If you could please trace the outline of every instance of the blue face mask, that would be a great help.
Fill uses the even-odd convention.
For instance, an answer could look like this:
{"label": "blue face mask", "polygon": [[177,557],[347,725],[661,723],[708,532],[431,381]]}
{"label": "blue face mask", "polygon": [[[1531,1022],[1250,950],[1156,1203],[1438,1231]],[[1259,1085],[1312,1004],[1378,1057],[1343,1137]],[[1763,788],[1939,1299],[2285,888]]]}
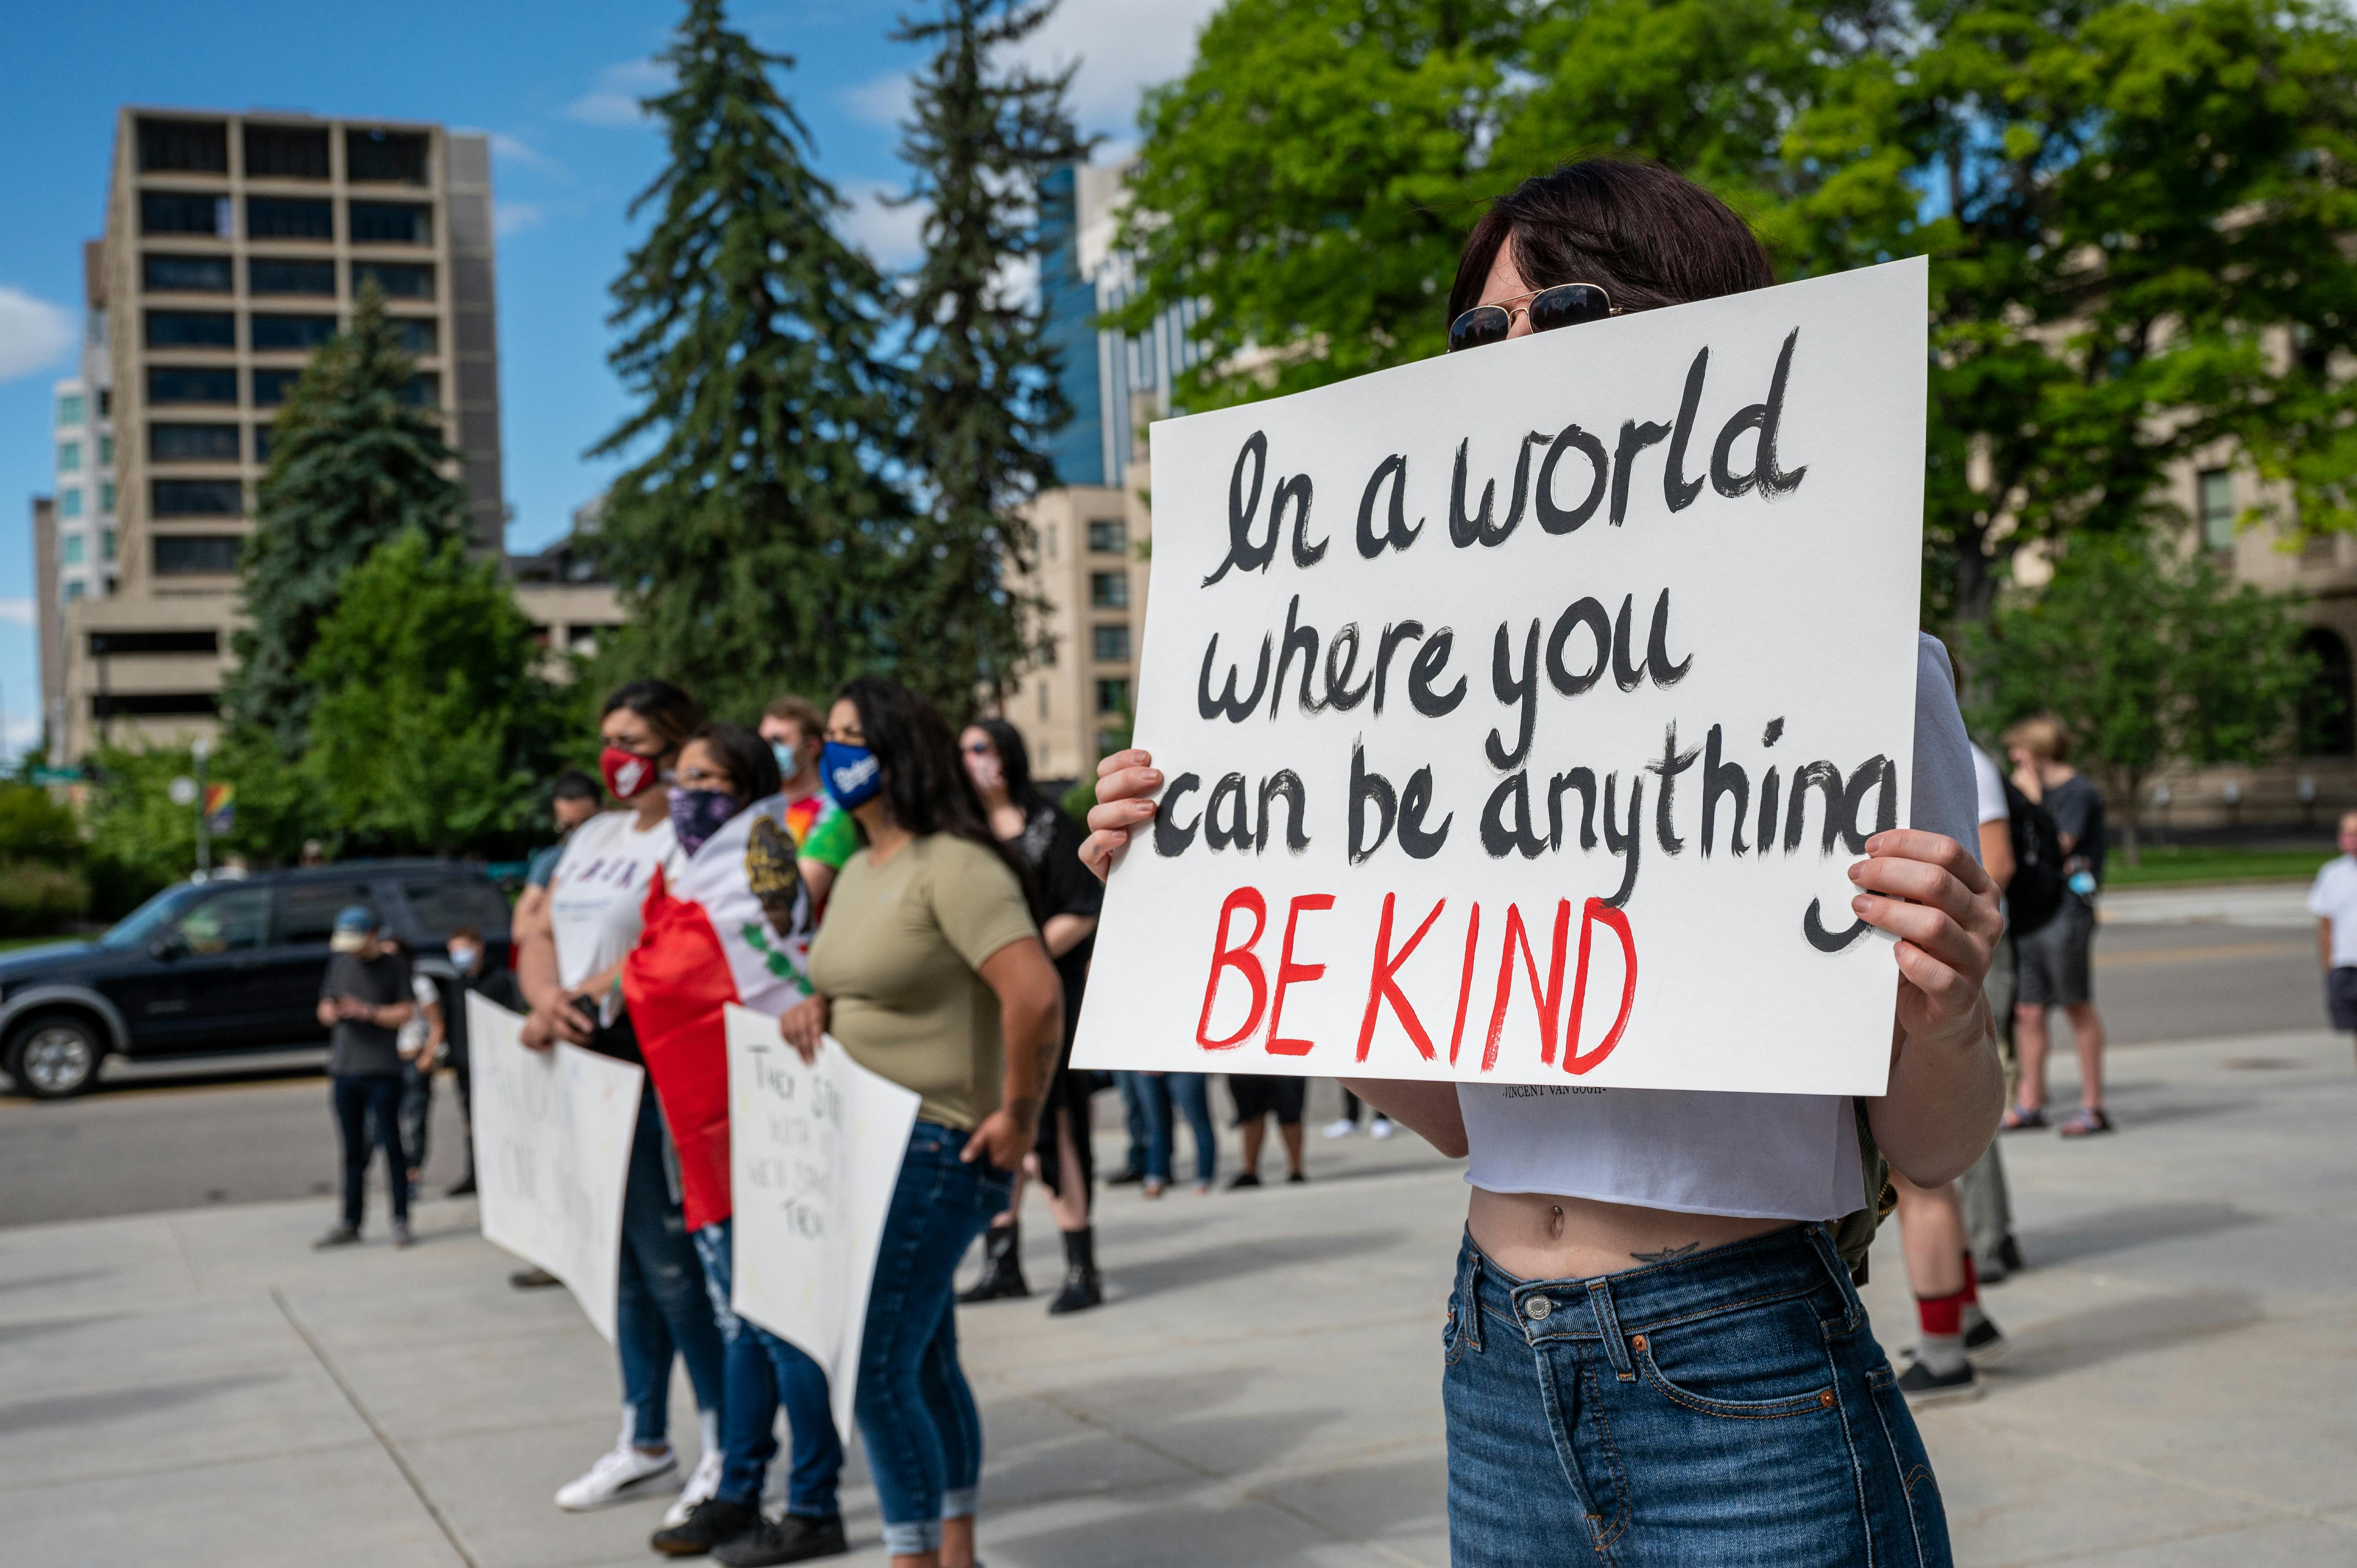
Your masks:
{"label": "blue face mask", "polygon": [[724,825],[743,808],[735,796],[726,791],[673,787],[669,793],[670,816],[680,845],[691,856]]}
{"label": "blue face mask", "polygon": [[771,741],[770,746],[782,779],[791,779],[796,774],[798,762],[796,746],[780,741]]}
{"label": "blue face mask", "polygon": [[882,787],[880,763],[869,748],[828,741],[823,746],[820,767],[826,792],[845,811],[854,810],[877,797]]}

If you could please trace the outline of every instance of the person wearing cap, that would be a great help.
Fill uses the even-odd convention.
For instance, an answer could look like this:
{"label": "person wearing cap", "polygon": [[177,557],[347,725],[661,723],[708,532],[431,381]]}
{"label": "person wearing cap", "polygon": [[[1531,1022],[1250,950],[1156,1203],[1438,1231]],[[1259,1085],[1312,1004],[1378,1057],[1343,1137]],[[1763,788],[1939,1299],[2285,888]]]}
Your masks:
{"label": "person wearing cap", "polygon": [[408,1160],[404,1151],[400,1114],[404,1083],[398,1031],[416,1014],[409,966],[382,939],[377,913],[365,906],[353,904],[336,916],[317,1016],[331,1032],[329,1061],[331,1101],[342,1144],[342,1219],[314,1244],[318,1249],[355,1244],[361,1238],[371,1122],[386,1153],[393,1241],[397,1248],[410,1245]]}

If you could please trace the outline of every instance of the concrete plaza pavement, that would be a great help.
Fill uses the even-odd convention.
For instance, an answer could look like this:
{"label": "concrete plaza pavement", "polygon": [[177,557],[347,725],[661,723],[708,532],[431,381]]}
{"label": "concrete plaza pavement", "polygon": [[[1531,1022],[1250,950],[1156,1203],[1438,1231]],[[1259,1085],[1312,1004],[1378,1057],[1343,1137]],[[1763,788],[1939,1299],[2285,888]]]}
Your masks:
{"label": "concrete plaza pavement", "polygon": [[[549,1495],[614,1440],[614,1359],[564,1291],[511,1292],[508,1258],[475,1235],[471,1204],[427,1202],[414,1251],[308,1251],[328,1212],[318,1200],[215,1208],[0,1230],[0,1560],[14,1564],[575,1568],[640,1563],[666,1498],[566,1516]],[[1986,1296],[2013,1341],[1983,1401],[1922,1414],[1964,1564],[2352,1564],[2357,1558],[2357,1074],[2346,1037],[2298,1031],[2119,1049],[2111,1061],[2117,1137],[2071,1144],[2042,1134],[2007,1139],[2021,1242],[2034,1267]],[[1310,1185],[1199,1198],[1182,1187],[1150,1204],[1130,1187],[1104,1195],[1099,1233],[1114,1298],[1103,1310],[1050,1321],[1036,1299],[962,1310],[959,1322],[989,1434],[982,1541],[993,1568],[1235,1564],[1440,1564],[1448,1561],[1437,1337],[1464,1192],[1456,1169],[1414,1139],[1318,1141],[1313,1117]],[[1867,1299],[1893,1348],[1912,1337],[1894,1230],[1885,1228]],[[882,1564],[874,1497],[855,1457],[845,1499],[856,1564]],[[1056,1276],[1053,1231],[1035,1205],[1028,1262],[1035,1286]],[[674,1425],[692,1452],[695,1423],[682,1386]]]}

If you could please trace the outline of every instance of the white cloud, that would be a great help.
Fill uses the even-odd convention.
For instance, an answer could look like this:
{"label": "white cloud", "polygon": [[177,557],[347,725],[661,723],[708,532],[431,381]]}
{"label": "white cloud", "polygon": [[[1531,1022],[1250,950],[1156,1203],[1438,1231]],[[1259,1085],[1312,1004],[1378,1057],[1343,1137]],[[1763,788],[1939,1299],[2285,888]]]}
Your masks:
{"label": "white cloud", "polygon": [[38,298],[15,288],[0,285],[0,381],[30,373],[51,365],[73,345],[76,338],[76,317],[70,310]]}
{"label": "white cloud", "polygon": [[35,601],[29,596],[0,598],[0,625],[28,628],[33,626],[35,618]]}
{"label": "white cloud", "polygon": [[495,156],[501,160],[511,162],[553,176],[563,177],[566,171],[559,161],[537,150],[518,137],[505,133],[494,133],[490,139]]}
{"label": "white cloud", "polygon": [[1221,0],[1065,0],[1046,26],[1028,42],[1023,52],[1029,62],[1042,69],[1059,68],[1077,59],[1082,62],[1072,86],[1073,108],[1083,130],[1119,134],[1133,133],[1144,89],[1181,76],[1193,59],[1197,34]]}
{"label": "white cloud", "polygon": [[590,91],[566,106],[563,113],[569,118],[592,124],[619,127],[636,127],[648,120],[639,100],[669,88],[673,80],[669,67],[654,59],[638,59],[601,68]]}
{"label": "white cloud", "polygon": [[497,235],[505,237],[524,233],[542,227],[545,220],[545,210],[540,204],[522,201],[500,200],[495,205],[494,222]]}
{"label": "white cloud", "polygon": [[915,262],[922,252],[921,227],[927,212],[922,203],[888,207],[884,199],[899,193],[899,188],[880,181],[852,181],[840,188],[852,206],[841,220],[842,231],[886,270],[902,268]]}
{"label": "white cloud", "polygon": [[911,79],[907,73],[895,73],[840,91],[835,97],[851,117],[863,124],[879,127],[896,127],[908,113],[911,98]]}

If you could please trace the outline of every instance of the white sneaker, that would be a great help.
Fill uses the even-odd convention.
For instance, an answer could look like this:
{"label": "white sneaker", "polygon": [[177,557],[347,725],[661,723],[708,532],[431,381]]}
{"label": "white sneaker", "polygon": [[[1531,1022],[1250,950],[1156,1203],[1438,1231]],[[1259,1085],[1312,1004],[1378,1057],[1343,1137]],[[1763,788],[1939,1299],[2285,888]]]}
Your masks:
{"label": "white sneaker", "polygon": [[573,1512],[597,1508],[634,1495],[651,1482],[675,1472],[678,1466],[677,1452],[668,1446],[659,1455],[640,1453],[626,1429],[616,1447],[599,1457],[583,1476],[557,1489],[554,1499],[559,1508]]}
{"label": "white sneaker", "polygon": [[663,1528],[670,1528],[683,1524],[694,1508],[715,1497],[722,1477],[723,1457],[718,1446],[713,1445],[705,1449],[680,1496],[663,1516]]}
{"label": "white sneaker", "polygon": [[1329,1123],[1323,1130],[1323,1135],[1329,1139],[1338,1139],[1352,1135],[1357,1130],[1356,1122],[1344,1117]]}
{"label": "white sneaker", "polygon": [[1369,1129],[1370,1136],[1378,1140],[1386,1139],[1393,1135],[1394,1129],[1394,1124],[1389,1119],[1379,1116],[1372,1120]]}

